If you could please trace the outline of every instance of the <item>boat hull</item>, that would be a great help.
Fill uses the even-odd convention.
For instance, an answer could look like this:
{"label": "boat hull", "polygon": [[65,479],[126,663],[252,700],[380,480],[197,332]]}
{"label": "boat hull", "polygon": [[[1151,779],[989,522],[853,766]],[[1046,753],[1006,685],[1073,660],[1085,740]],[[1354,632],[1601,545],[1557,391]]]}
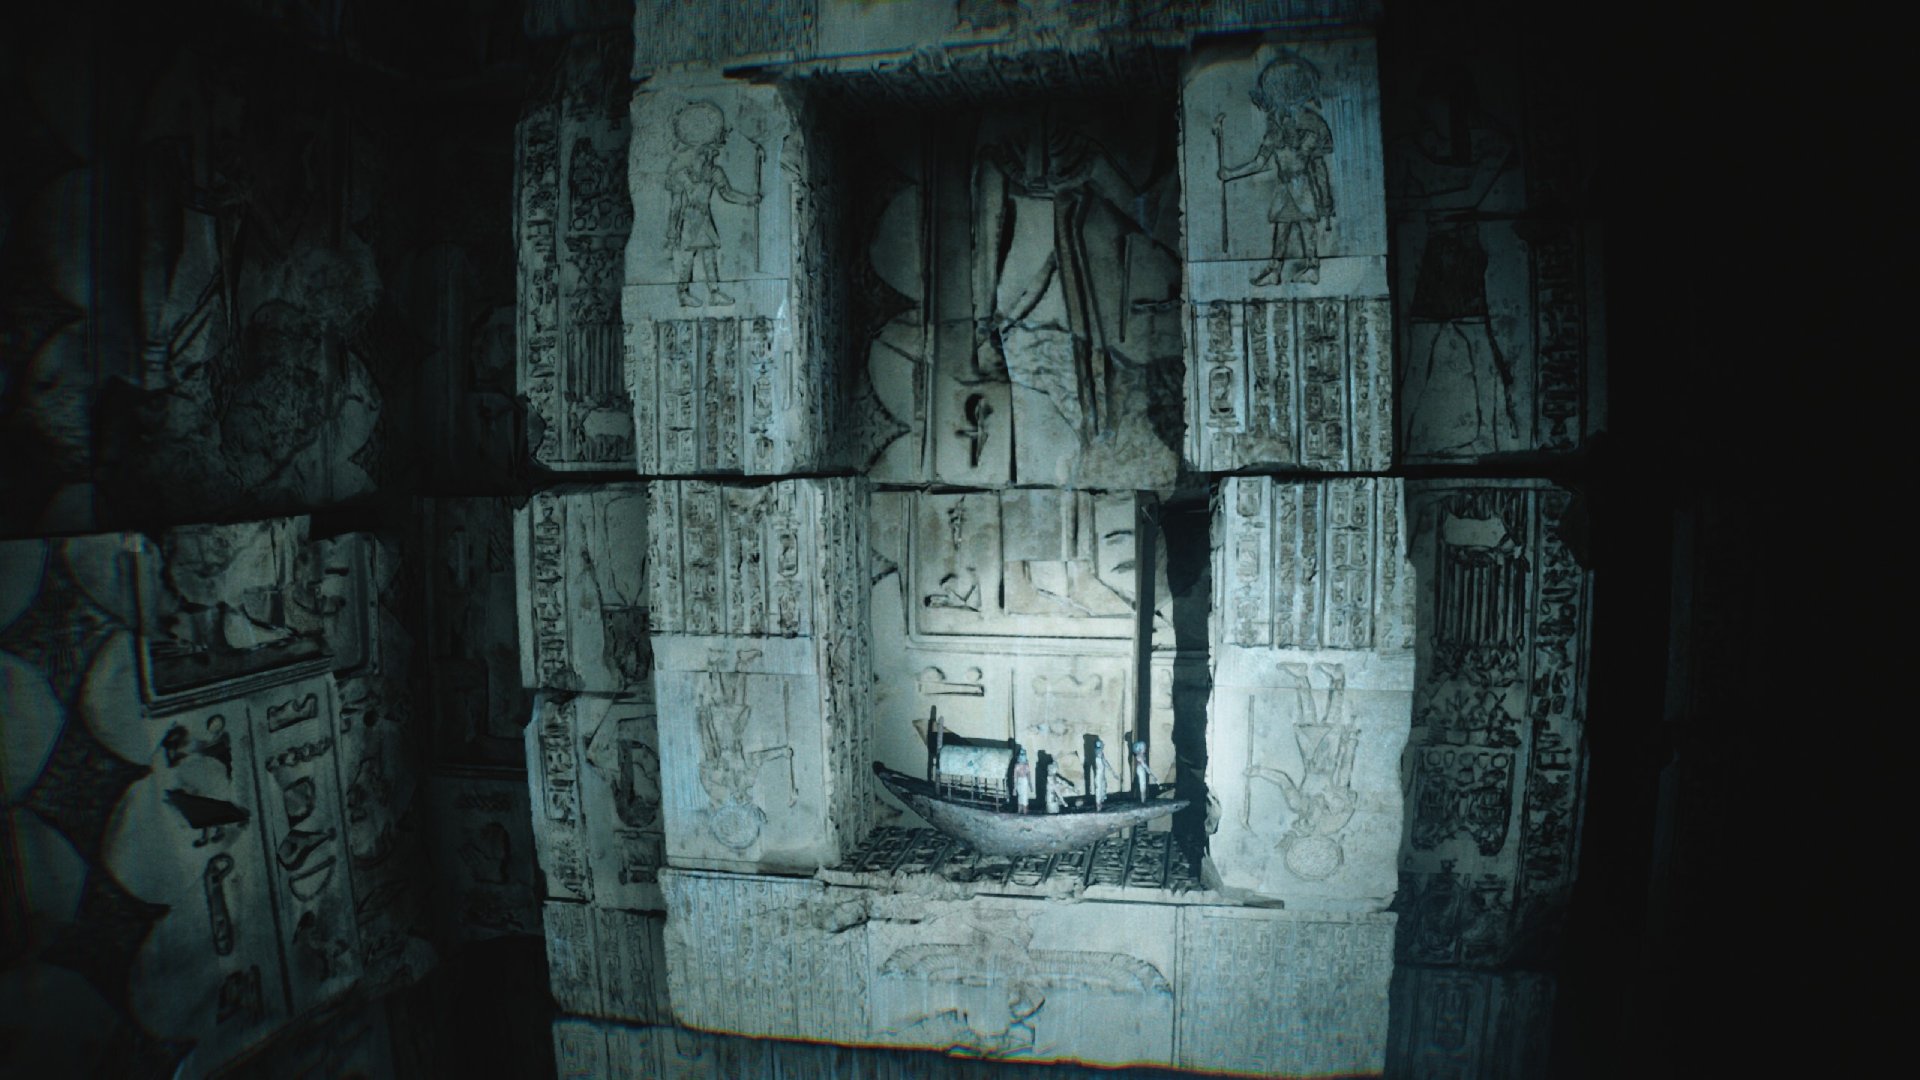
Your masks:
{"label": "boat hull", "polygon": [[962,841],[983,854],[1002,856],[1061,854],[1090,845],[1117,830],[1142,824],[1171,814],[1189,805],[1186,799],[1140,801],[1126,795],[1116,795],[1099,810],[1079,810],[1058,814],[1018,814],[955,803],[939,798],[932,784],[875,763],[874,772],[890,791],[941,833]]}

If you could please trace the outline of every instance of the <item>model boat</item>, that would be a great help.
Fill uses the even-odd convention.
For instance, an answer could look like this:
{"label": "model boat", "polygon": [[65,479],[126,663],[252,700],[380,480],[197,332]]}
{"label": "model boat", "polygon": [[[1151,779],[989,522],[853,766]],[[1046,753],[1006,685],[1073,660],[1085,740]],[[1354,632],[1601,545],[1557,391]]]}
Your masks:
{"label": "model boat", "polygon": [[874,771],[885,786],[933,827],[987,855],[1016,856],[1060,854],[1092,844],[1115,831],[1164,817],[1188,806],[1188,800],[1155,798],[1172,785],[1152,785],[1144,802],[1133,792],[1116,793],[1097,809],[1087,805],[1057,813],[1017,813],[1007,801],[942,791],[943,786],[874,763]]}

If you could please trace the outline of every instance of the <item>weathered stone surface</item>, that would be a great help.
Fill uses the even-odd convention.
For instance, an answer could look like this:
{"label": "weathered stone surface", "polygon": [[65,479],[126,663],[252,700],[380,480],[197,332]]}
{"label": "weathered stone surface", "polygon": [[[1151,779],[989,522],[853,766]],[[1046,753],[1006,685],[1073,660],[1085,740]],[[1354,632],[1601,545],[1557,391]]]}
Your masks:
{"label": "weathered stone surface", "polygon": [[1402,485],[1392,480],[1342,480],[1294,484],[1243,476],[1222,481],[1215,509],[1213,689],[1208,704],[1209,789],[1223,811],[1209,860],[1222,886],[1278,897],[1308,908],[1378,910],[1392,899],[1402,819],[1400,768],[1413,700],[1412,575],[1401,518]]}
{"label": "weathered stone surface", "polygon": [[450,940],[469,941],[511,934],[538,934],[542,931],[532,813],[526,777],[512,769],[440,768],[426,780],[426,802],[435,841],[433,851],[439,901]]}
{"label": "weathered stone surface", "polygon": [[654,875],[663,861],[662,773],[655,712],[649,695],[546,695],[538,697],[534,719],[526,726],[527,780],[533,801],[533,837],[548,896],[632,909],[657,910],[661,903]]}
{"label": "weathered stone surface", "polygon": [[1385,1075],[1396,1080],[1453,1076],[1513,1080],[1547,1074],[1551,1065],[1549,1049],[1556,984],[1553,976],[1533,971],[1491,972],[1399,966],[1394,973],[1391,996],[1392,1020]]}
{"label": "weathered stone surface", "polygon": [[432,965],[432,951],[410,931],[425,882],[406,844],[412,790],[394,737],[407,705],[399,664],[406,647],[385,597],[397,570],[392,546],[368,534],[345,534],[309,543],[305,518],[177,529],[151,539],[126,533],[0,547],[0,668],[4,668],[7,826],[10,843],[29,860],[24,910],[48,929],[45,963],[83,978],[146,1032],[152,1054],[186,1058],[187,1073],[208,1071],[352,991],[411,979]]}
{"label": "weathered stone surface", "polygon": [[555,1003],[566,1012],[642,1023],[661,1023],[668,1019],[666,966],[663,949],[663,916],[566,901],[548,901],[544,908],[551,983]]}
{"label": "weathered stone surface", "polygon": [[643,483],[549,489],[536,495],[514,515],[514,551],[519,594],[521,679],[528,689],[614,693],[645,690],[651,665],[648,643],[648,488]]}
{"label": "weathered stone surface", "polygon": [[666,945],[674,1011],[681,1023],[754,1034],[908,1047],[932,1047],[990,1056],[1300,1072],[1378,1071],[1385,1046],[1393,916],[1304,916],[1272,910],[1058,901],[985,896],[959,901],[777,878],[669,871],[662,874],[669,907]]}
{"label": "weathered stone surface", "polygon": [[[1578,92],[1512,20],[1481,18],[1468,22],[1419,10],[1404,28],[1404,75],[1390,81],[1385,124],[1388,203],[1395,232],[1395,312],[1402,360],[1399,380],[1402,460],[1411,463],[1465,463],[1511,452],[1572,451],[1605,425],[1604,307],[1601,292],[1601,235],[1597,222],[1581,219],[1579,148],[1570,141]],[[1460,34],[1471,34],[1476,47],[1458,48]]]}
{"label": "weathered stone surface", "polygon": [[133,894],[169,907],[139,951],[128,981],[129,1000],[144,1024],[173,1038],[205,1037],[202,1060],[215,1064],[272,1028],[343,993],[360,978],[363,967],[340,773],[339,710],[330,675],[322,674],[167,718],[180,735],[163,739],[153,750],[148,774],[126,790],[103,850],[103,865]]}
{"label": "weathered stone surface", "polygon": [[669,862],[675,865],[755,869],[809,870],[832,863],[865,832],[871,813],[868,747],[870,726],[866,568],[868,564],[866,488],[858,481],[825,479],[749,487],[693,482],[656,482],[651,564],[660,568],[653,602],[662,784]]}
{"label": "weathered stone surface", "polygon": [[426,595],[424,642],[429,663],[418,681],[423,688],[422,704],[432,710],[434,755],[438,760],[523,766],[521,730],[531,712],[531,696],[522,685],[518,575],[515,560],[515,520],[513,502],[505,498],[421,499],[413,505],[420,532],[415,550]]}
{"label": "weathered stone surface", "polygon": [[[1101,36],[1121,31],[1143,42],[1177,45],[1200,33],[1242,31],[1294,25],[1316,27],[1377,17],[1379,5],[1371,0],[1288,0],[1278,3],[1250,3],[1245,0],[1208,0],[1159,5],[1151,9],[1054,1],[1017,4],[908,0],[873,6],[856,0],[780,0],[772,3],[729,2],[695,9],[642,7],[636,12],[633,77],[639,80],[673,64],[758,61],[768,63],[855,58],[951,49],[964,55],[965,49],[1004,44],[1013,56],[1077,45],[1090,52]],[[1074,69],[1063,62],[1047,86],[1070,85]]]}
{"label": "weathered stone surface", "polygon": [[838,353],[839,271],[836,258],[838,196],[829,162],[831,144],[794,98],[779,89],[728,81],[712,73],[650,81],[632,100],[634,138],[627,173],[636,217],[626,251],[623,302],[627,382],[632,391],[639,469],[650,474],[717,473],[778,474],[815,469],[827,464],[837,408],[831,373]]}
{"label": "weathered stone surface", "polygon": [[623,178],[628,147],[628,122],[604,100],[623,55],[610,39],[583,36],[569,44],[561,68],[558,95],[531,105],[519,121],[516,178],[515,231],[519,262],[518,387],[527,404],[527,445],[534,462],[554,470],[634,469],[636,460],[632,405],[625,387],[620,310],[621,263],[634,217]]}
{"label": "weathered stone surface", "polygon": [[1136,85],[1092,101],[975,109],[944,102],[943,123],[928,125],[918,113],[862,122],[879,127],[848,150],[851,195],[854,350],[865,359],[851,457],[877,480],[995,486],[1043,484],[1121,490],[1171,486],[1177,476],[1182,326],[1178,184],[1166,163],[1176,152],[1172,93]]}
{"label": "weathered stone surface", "polygon": [[1190,354],[1186,385],[1187,459],[1203,471],[1282,466],[1341,471],[1382,471],[1390,465],[1393,436],[1391,320],[1387,296],[1387,246],[1377,74],[1371,38],[1287,45],[1219,46],[1195,50],[1184,74],[1181,111]]}
{"label": "weathered stone surface", "polygon": [[[1138,568],[1158,542],[1157,529],[1133,494],[1024,489],[967,493],[881,492],[873,497],[874,696],[879,760],[901,771],[924,777],[934,710],[948,733],[967,739],[1016,740],[1027,749],[1039,776],[1056,764],[1083,795],[1091,738],[1103,738],[1110,766],[1122,768],[1141,704],[1136,652]],[[1149,761],[1161,783],[1173,780],[1171,701],[1148,710]],[[1153,643],[1170,648],[1170,606],[1163,562],[1154,559],[1156,607],[1148,633]],[[1171,655],[1154,665],[1156,684],[1171,676]]]}
{"label": "weathered stone surface", "polygon": [[1406,774],[1410,814],[1401,854],[1402,959],[1429,964],[1495,964],[1517,959],[1515,950],[1551,948],[1579,859],[1577,843],[1585,793],[1585,724],[1591,579],[1568,546],[1573,496],[1548,484],[1452,481],[1411,484],[1412,555],[1419,570],[1419,672]]}

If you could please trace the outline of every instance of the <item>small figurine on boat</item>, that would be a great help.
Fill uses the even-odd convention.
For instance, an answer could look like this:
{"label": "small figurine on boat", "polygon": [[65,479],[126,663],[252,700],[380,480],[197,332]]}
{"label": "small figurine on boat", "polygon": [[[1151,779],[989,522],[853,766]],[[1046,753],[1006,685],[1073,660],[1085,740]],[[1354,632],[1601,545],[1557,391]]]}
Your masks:
{"label": "small figurine on boat", "polygon": [[[1138,787],[1137,800],[1108,798],[1114,769],[1104,758],[1102,741],[1095,737],[1087,771],[1090,792],[1072,805],[1063,790],[1074,787],[1059,771],[1059,762],[1042,754],[1044,778],[1036,784],[1034,767],[1018,743],[969,740],[946,731],[936,709],[929,719],[929,774],[925,781],[875,763],[874,772],[891,791],[932,826],[986,854],[1012,856],[1062,853],[1087,846],[1112,832],[1172,814],[1188,805],[1186,799],[1157,799],[1174,785],[1149,783],[1154,775],[1145,766],[1145,743],[1137,740],[1130,744]],[[1045,793],[1039,813],[1032,812],[1037,790]]]}

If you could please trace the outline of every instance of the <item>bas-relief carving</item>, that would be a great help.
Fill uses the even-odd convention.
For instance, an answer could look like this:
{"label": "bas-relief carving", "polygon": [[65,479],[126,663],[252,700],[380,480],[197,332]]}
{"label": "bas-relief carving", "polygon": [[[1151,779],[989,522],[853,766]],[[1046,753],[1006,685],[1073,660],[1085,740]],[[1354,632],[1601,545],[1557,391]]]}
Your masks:
{"label": "bas-relief carving", "polygon": [[1552,975],[1534,972],[1481,972],[1402,965],[1395,970],[1392,989],[1391,1032],[1385,1076],[1398,1078],[1436,1076],[1486,1077],[1504,1080],[1541,1075],[1549,1066],[1549,1043],[1556,986]]}
{"label": "bas-relief carving", "polygon": [[548,901],[545,905],[545,921],[551,985],[555,1003],[565,1012],[644,1023],[659,1023],[669,1019],[662,916],[567,901]]}
{"label": "bas-relief carving", "polygon": [[435,757],[443,760],[521,763],[521,732],[532,703],[521,682],[513,505],[505,498],[423,499],[414,505],[421,525],[416,557],[425,564],[426,619],[425,644],[430,661],[425,700],[433,708]]}
{"label": "bas-relief carving", "polygon": [[1223,480],[1215,504],[1213,639],[1230,645],[1307,648],[1404,650],[1412,645],[1411,601],[1414,584],[1406,556],[1403,485],[1391,479],[1349,479],[1299,485],[1249,477]]}
{"label": "bas-relief carving", "polygon": [[[673,1006],[681,1024],[761,1035],[948,1050],[982,1058],[1164,1064],[1193,1068],[1271,1069],[1279,1065],[1302,1072],[1378,1071],[1385,1043],[1393,916],[1303,916],[1271,910],[1075,903],[983,896],[959,902],[788,879],[670,871],[663,875],[669,908],[665,941]],[[1250,1005],[1279,1000],[1285,1009]]]}
{"label": "bas-relief carving", "polygon": [[1337,480],[1299,485],[1245,477],[1222,481],[1214,506],[1213,619],[1214,669],[1206,732],[1210,793],[1222,807],[1219,829],[1211,843],[1211,863],[1222,886],[1281,897],[1293,905],[1332,909],[1379,909],[1394,893],[1393,855],[1400,843],[1402,800],[1398,763],[1406,741],[1414,677],[1412,579],[1402,518],[1403,486],[1394,480]]}
{"label": "bas-relief carving", "polygon": [[758,868],[811,869],[832,860],[826,820],[830,793],[825,790],[827,729],[821,713],[822,688],[812,639],[743,639],[664,636],[657,639],[661,766],[668,860],[674,864],[746,870]]}
{"label": "bas-relief carving", "polygon": [[[302,518],[263,523],[175,530],[155,544],[127,534],[5,546],[5,594],[0,596],[0,663],[6,671],[9,830],[24,851],[46,852],[51,882],[71,882],[73,907],[35,890],[28,902],[56,927],[46,959],[72,967],[132,1012],[130,1018],[209,1069],[360,979],[366,955],[357,926],[368,909],[353,872],[371,850],[354,810],[376,817],[395,808],[375,800],[354,804],[342,787],[348,762],[371,752],[373,735],[362,717],[393,639],[373,601],[390,574],[384,547],[361,535],[305,544]],[[353,732],[328,666],[343,666],[360,693]],[[157,695],[152,668],[156,653],[179,665]],[[295,642],[306,643],[295,664],[279,658]]]}
{"label": "bas-relief carving", "polygon": [[131,890],[169,905],[131,967],[127,993],[136,1013],[153,1030],[202,1041],[195,1058],[210,1067],[256,1040],[277,1024],[332,999],[360,980],[363,964],[346,816],[341,789],[338,707],[330,676],[322,675],[165,718],[173,726],[153,750],[151,770],[122,800],[105,851],[105,865]]}
{"label": "bas-relief carving", "polygon": [[1413,668],[1412,657],[1326,650],[1252,650],[1227,645],[1218,652],[1208,728],[1209,791],[1221,806],[1221,820],[1211,844],[1211,862],[1223,886],[1283,898],[1291,907],[1378,910],[1392,898],[1396,882],[1392,867],[1401,831],[1402,801],[1397,768],[1405,743]]}
{"label": "bas-relief carving", "polygon": [[554,695],[540,695],[526,733],[529,788],[534,802],[534,841],[548,896],[628,908],[657,909],[661,903],[654,875],[663,861],[662,767],[657,748],[657,723],[650,695]]}
{"label": "bas-relief carving", "polygon": [[1390,463],[1393,436],[1392,363],[1377,79],[1370,40],[1197,52],[1185,75],[1182,102],[1190,361],[1186,379],[1187,457],[1197,468],[1227,470],[1259,465],[1359,471],[1384,470]]}
{"label": "bas-relief carving", "polygon": [[829,433],[830,380],[821,374],[835,354],[831,313],[840,311],[826,260],[837,206],[825,168],[826,149],[807,118],[776,88],[695,82],[653,81],[632,100],[634,131],[628,174],[637,217],[626,255],[622,311],[640,469],[646,473],[735,472],[770,475],[819,466]]}
{"label": "bas-relief carving", "polygon": [[1564,136],[1573,126],[1553,77],[1491,60],[1523,51],[1511,28],[1480,26],[1465,43],[1461,26],[1426,18],[1431,25],[1408,36],[1420,50],[1386,115],[1388,191],[1396,235],[1396,314],[1400,320],[1402,437],[1406,462],[1465,462],[1500,453],[1571,450],[1604,426],[1604,315],[1599,288],[1599,231],[1594,224],[1567,220],[1564,205],[1574,152]]}
{"label": "bas-relief carving", "polygon": [[663,657],[656,677],[662,721],[661,751],[671,859],[722,860],[726,865],[813,866],[859,838],[867,818],[868,661],[866,499],[863,482],[839,479],[738,487],[700,482],[656,482],[653,488],[654,650],[678,656],[671,667]]}
{"label": "bas-relief carving", "polygon": [[1414,558],[1420,571],[1419,670],[1412,735],[1403,771],[1411,808],[1401,854],[1404,958],[1425,963],[1500,963],[1524,943],[1550,941],[1561,917],[1577,859],[1576,839],[1584,794],[1584,729],[1589,580],[1560,535],[1572,500],[1567,492],[1543,484],[1435,483],[1413,488]]}
{"label": "bas-relief carving", "polygon": [[1403,366],[1400,385],[1403,444],[1409,462],[1473,461],[1490,454],[1543,450],[1571,450],[1605,423],[1600,388],[1603,322],[1598,291],[1598,230],[1577,224],[1522,218],[1479,219],[1407,214],[1397,225],[1399,259],[1397,299]]}
{"label": "bas-relief carving", "polygon": [[631,400],[626,390],[620,312],[621,263],[634,217],[623,180],[629,132],[624,118],[612,119],[580,95],[595,92],[586,73],[604,62],[590,42],[581,41],[564,58],[560,99],[540,101],[523,114],[518,129],[516,229],[519,278],[519,389],[528,405],[528,446],[536,463],[559,470],[634,468],[636,449]]}
{"label": "bas-relief carving", "polygon": [[[1136,571],[1143,543],[1159,544],[1156,528],[1143,538],[1134,495],[1023,489],[962,494],[879,492],[872,498],[874,690],[878,759],[910,775],[923,773],[933,709],[949,732],[970,738],[1019,740],[1042,769],[1057,768],[1080,786],[1088,736],[1097,735],[1119,748],[1132,740],[1137,692],[1132,648],[1136,629]],[[1149,707],[1148,733],[1155,769],[1164,782],[1173,779],[1171,689]],[[1166,647],[1171,641],[1171,606],[1163,559],[1155,558],[1155,643]],[[1154,661],[1159,683],[1171,676],[1171,656]]]}
{"label": "bas-relief carving", "polygon": [[515,515],[514,532],[521,629],[521,678],[527,688],[615,693],[645,688],[651,667],[648,645],[648,488],[640,483],[584,488],[560,488],[538,493]]}
{"label": "bas-relief carving", "polygon": [[1116,123],[1115,115],[1166,115],[1160,98],[1116,106],[1064,103],[1037,109],[960,113],[936,135],[897,120],[863,164],[885,179],[863,178],[852,213],[864,224],[856,251],[855,292],[870,391],[861,453],[876,479],[997,485],[1040,482],[1095,488],[1139,488],[1170,484],[1178,465],[1169,425],[1177,408],[1180,337],[1177,183],[1165,164],[1174,133],[1160,124]]}
{"label": "bas-relief carving", "polygon": [[1207,973],[1182,982],[1177,1039],[1180,1067],[1254,1071],[1288,1075],[1373,1074],[1384,1068],[1389,1029],[1389,986],[1393,970],[1394,916],[1385,914],[1339,917],[1260,912],[1252,909],[1192,907],[1179,912],[1179,946],[1182,971]]}
{"label": "bas-relief carving", "polygon": [[1120,919],[1101,919],[1086,908],[1024,901],[910,902],[900,899],[876,901],[868,924],[869,986],[875,1040],[895,1045],[958,1048],[977,1055],[1042,1061],[1061,1058],[1106,1063],[1172,1060],[1175,995],[1170,973],[1176,970],[1174,908],[1137,906]]}
{"label": "bas-relief carving", "polygon": [[726,634],[750,637],[808,635],[815,631],[814,596],[820,572],[821,481],[786,481],[764,486],[738,487],[700,482],[659,481],[652,484],[653,513],[646,529],[652,573],[651,626],[655,634]]}
{"label": "bas-relief carving", "polygon": [[870,1028],[863,974],[869,963],[861,897],[806,880],[665,871],[661,879],[667,902],[665,944],[671,1004],[680,1023],[741,1032],[848,1042],[865,1041]]}
{"label": "bas-relief carving", "polygon": [[[1386,239],[1378,76],[1371,39],[1354,39],[1261,46],[1251,53],[1229,46],[1197,50],[1182,80],[1183,152],[1188,212],[1187,255],[1189,262],[1237,265],[1211,269],[1212,280],[1246,282],[1236,291],[1195,297],[1310,295],[1383,295]],[[1270,294],[1251,291],[1289,286],[1316,287]]]}
{"label": "bas-relief carving", "polygon": [[426,784],[428,806],[438,842],[433,853],[450,937],[470,942],[502,935],[541,933],[542,928],[535,875],[538,870],[528,786],[524,777],[509,769],[442,769],[432,773]]}

